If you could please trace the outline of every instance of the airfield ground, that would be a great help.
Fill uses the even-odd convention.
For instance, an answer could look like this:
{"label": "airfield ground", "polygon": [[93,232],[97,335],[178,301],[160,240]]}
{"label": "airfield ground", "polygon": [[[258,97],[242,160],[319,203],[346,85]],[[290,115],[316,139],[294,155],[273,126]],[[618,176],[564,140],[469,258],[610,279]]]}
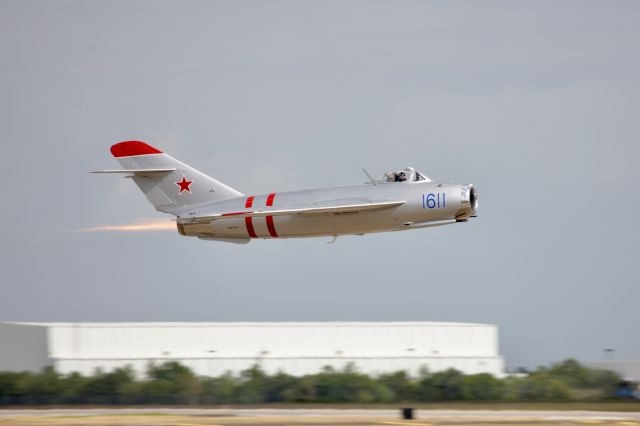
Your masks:
{"label": "airfield ground", "polygon": [[149,426],[231,426],[239,425],[254,426],[324,425],[339,426],[381,426],[474,425],[483,426],[532,425],[549,424],[557,426],[598,425],[603,426],[614,425],[640,426],[640,412],[626,411],[520,410],[454,410],[448,409],[418,410],[416,420],[401,420],[397,409],[248,409],[168,408],[73,408],[67,409],[0,409],[0,425],[23,426],[108,426],[116,425]]}

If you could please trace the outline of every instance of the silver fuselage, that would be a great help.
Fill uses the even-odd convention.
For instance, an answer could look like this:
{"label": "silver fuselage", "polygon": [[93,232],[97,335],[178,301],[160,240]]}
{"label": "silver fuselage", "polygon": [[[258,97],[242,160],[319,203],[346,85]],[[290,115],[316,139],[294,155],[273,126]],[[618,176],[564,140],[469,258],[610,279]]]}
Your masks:
{"label": "silver fuselage", "polygon": [[[320,236],[358,235],[370,233],[402,230],[463,221],[474,215],[477,208],[477,194],[474,186],[427,181],[423,182],[384,182],[272,193],[240,197],[213,203],[192,206],[178,214],[178,230],[182,235],[216,239],[233,238],[288,238]],[[227,218],[206,223],[180,223],[182,218],[191,218],[220,213],[244,212],[257,208],[264,210],[293,209],[300,207],[324,207],[339,203],[365,203],[373,201],[406,201],[402,205],[382,210],[348,213],[330,213],[319,215],[289,215],[254,218],[248,223],[247,218]]]}

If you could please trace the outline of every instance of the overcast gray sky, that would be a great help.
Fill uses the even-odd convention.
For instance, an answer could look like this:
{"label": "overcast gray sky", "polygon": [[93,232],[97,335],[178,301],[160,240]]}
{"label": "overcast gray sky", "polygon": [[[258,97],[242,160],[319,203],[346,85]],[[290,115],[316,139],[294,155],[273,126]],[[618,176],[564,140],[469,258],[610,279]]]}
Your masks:
{"label": "overcast gray sky", "polygon": [[[427,1],[1,1],[0,6],[0,143],[3,149],[0,221],[0,320],[41,321],[173,321],[420,320],[494,323],[499,326],[502,351],[510,367],[538,365],[572,356],[582,360],[602,360],[604,348],[616,348],[616,358],[640,358],[638,255],[640,84],[640,3],[636,1],[437,2]],[[435,179],[476,184],[480,198],[479,218],[463,225],[427,230],[341,238],[332,246],[327,239],[256,241],[244,246],[199,241],[170,233],[77,233],[70,230],[105,224],[127,224],[143,218],[160,218],[131,181],[114,176],[88,175],[89,170],[119,167],[108,151],[113,142],[142,139],[241,191],[254,193],[363,182],[362,166],[375,173],[411,165]]]}

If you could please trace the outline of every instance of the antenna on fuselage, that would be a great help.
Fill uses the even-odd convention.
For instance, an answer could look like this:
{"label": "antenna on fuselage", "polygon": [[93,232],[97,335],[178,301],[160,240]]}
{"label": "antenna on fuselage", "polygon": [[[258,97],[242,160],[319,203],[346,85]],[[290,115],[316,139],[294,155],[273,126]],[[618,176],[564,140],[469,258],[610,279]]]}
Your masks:
{"label": "antenna on fuselage", "polygon": [[374,179],[367,171],[365,168],[362,168],[362,170],[370,180],[370,184],[371,183],[377,186],[377,182]]}

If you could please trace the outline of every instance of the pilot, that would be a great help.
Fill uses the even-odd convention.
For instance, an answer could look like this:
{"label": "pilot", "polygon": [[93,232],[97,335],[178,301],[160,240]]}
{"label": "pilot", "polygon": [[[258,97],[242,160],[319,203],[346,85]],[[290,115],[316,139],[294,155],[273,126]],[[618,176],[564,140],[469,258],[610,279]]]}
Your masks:
{"label": "pilot", "polygon": [[396,173],[396,182],[403,182],[407,180],[406,174],[405,173],[401,171],[401,172]]}

